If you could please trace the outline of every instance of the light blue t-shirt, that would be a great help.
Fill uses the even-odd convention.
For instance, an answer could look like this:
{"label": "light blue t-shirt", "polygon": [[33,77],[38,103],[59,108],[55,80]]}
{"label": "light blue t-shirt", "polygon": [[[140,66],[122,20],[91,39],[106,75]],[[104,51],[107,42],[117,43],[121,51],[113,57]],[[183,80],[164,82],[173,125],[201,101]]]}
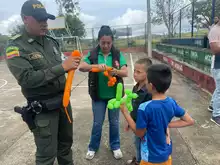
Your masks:
{"label": "light blue t-shirt", "polygon": [[138,129],[142,129],[146,128],[148,130],[147,131],[142,140],[141,147],[141,156],[143,161],[153,163],[161,163],[167,161],[172,152],[172,142],[170,146],[166,142],[166,133],[168,125],[174,117],[180,117],[184,116],[185,112],[176,102],[175,100],[170,97],[168,97],[164,100],[153,100],[143,103],[139,106],[136,127]]}

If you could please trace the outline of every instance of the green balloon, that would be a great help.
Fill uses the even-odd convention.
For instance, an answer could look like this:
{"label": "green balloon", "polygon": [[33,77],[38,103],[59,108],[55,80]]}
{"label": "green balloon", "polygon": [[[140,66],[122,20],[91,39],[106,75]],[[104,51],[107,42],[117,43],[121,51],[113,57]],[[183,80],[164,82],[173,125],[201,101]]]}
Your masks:
{"label": "green balloon", "polygon": [[114,106],[116,109],[120,107],[121,103],[120,101],[116,101]]}
{"label": "green balloon", "polygon": [[133,99],[135,99],[139,96],[135,93],[133,93],[132,96]]}
{"label": "green balloon", "polygon": [[126,88],[125,93],[127,95],[129,95],[133,92],[131,90],[127,89]]}
{"label": "green balloon", "polygon": [[112,104],[117,100],[115,98],[108,101],[110,102],[107,102]]}
{"label": "green balloon", "polygon": [[108,103],[107,108],[111,110],[115,108],[114,107],[113,104],[109,104]]}
{"label": "green balloon", "polygon": [[123,98],[122,100],[121,98],[120,104],[122,104],[126,102],[125,98]]}
{"label": "green balloon", "polygon": [[123,87],[122,83],[118,83],[117,85],[116,96],[116,100],[119,101],[121,100],[122,96]]}
{"label": "green balloon", "polygon": [[126,106],[129,112],[131,112],[133,110],[132,103],[132,99],[136,99],[138,96],[137,94],[132,92],[132,90],[126,89],[125,91],[126,97],[122,98],[122,95],[123,87],[122,83],[118,83],[116,91],[116,98],[109,100],[108,103],[107,107],[111,110],[120,108],[120,105],[124,103],[125,103]]}

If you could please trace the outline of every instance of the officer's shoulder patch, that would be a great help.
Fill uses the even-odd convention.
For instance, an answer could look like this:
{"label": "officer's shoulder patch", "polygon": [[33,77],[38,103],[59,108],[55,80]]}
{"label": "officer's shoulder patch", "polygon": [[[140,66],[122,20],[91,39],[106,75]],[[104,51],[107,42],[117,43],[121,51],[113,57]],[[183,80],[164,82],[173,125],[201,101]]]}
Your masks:
{"label": "officer's shoulder patch", "polygon": [[17,46],[8,46],[6,49],[6,59],[10,59],[17,56],[20,56],[19,49]]}

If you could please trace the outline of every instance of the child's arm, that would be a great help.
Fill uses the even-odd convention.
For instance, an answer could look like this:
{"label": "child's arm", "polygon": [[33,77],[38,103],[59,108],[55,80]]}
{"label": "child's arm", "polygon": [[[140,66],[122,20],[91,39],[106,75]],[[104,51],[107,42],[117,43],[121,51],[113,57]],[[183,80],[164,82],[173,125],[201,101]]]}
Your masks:
{"label": "child's arm", "polygon": [[170,136],[170,132],[169,128],[167,128],[166,133],[166,140],[167,144],[169,144],[170,146],[171,140]]}
{"label": "child's arm", "polygon": [[170,128],[179,128],[193,125],[194,123],[194,121],[186,111],[181,107],[177,104],[175,100],[173,100],[175,104],[176,107],[175,107],[174,111],[175,117],[181,118],[179,119],[181,120],[171,121],[168,126]]}
{"label": "child's arm", "polygon": [[194,123],[194,121],[187,112],[186,112],[183,117],[180,117],[180,120],[172,121],[170,122],[169,127],[170,128],[179,128],[193,125]]}
{"label": "child's arm", "polygon": [[143,137],[144,136],[146,132],[146,128],[142,129],[136,129],[136,124],[128,112],[128,111],[123,104],[121,107],[121,111],[128,123],[133,132],[139,137]]}

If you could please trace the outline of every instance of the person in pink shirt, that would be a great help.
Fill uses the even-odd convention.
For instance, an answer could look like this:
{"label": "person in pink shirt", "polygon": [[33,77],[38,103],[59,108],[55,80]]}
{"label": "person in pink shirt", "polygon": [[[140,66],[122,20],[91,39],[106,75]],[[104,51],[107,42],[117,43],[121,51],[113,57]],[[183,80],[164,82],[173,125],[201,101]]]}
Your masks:
{"label": "person in pink shirt", "polygon": [[215,123],[219,126],[220,126],[220,21],[218,21],[218,23],[214,26],[211,29],[208,36],[209,40],[210,47],[211,51],[213,54],[211,68],[211,72],[213,77],[215,81],[216,88],[214,92],[212,97],[211,104],[208,109],[213,112],[212,115],[211,121]]}

